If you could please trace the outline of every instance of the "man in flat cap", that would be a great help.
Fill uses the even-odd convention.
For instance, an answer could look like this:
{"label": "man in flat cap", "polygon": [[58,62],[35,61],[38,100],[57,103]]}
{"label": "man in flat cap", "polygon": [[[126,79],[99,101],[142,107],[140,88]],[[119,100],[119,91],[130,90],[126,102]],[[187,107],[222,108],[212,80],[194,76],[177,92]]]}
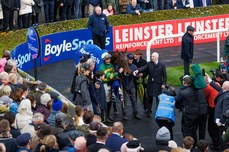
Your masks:
{"label": "man in flat cap", "polygon": [[192,63],[193,55],[193,50],[194,46],[193,44],[194,40],[194,36],[193,35],[195,31],[195,28],[191,26],[189,26],[188,25],[187,30],[182,39],[181,55],[181,59],[185,60],[184,61],[184,75],[190,75],[189,70],[190,64]]}

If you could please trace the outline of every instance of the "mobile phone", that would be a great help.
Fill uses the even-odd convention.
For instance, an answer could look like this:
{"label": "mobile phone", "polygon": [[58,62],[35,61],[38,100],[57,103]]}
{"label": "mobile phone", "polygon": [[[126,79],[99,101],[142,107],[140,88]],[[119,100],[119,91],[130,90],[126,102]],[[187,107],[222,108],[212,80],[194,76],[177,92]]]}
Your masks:
{"label": "mobile phone", "polygon": [[205,75],[205,69],[202,69],[202,73],[204,77]]}

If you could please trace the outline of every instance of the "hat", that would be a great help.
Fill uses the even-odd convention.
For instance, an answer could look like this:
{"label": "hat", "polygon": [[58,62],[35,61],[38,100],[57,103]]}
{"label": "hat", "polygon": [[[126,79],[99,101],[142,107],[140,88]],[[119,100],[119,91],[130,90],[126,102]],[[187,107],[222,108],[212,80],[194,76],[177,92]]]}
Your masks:
{"label": "hat", "polygon": [[56,114],[55,117],[55,121],[62,122],[67,115],[61,112],[60,112]]}
{"label": "hat", "polygon": [[44,90],[46,89],[47,85],[46,84],[42,82],[42,84],[41,82],[38,86],[38,89],[43,91]]}
{"label": "hat", "polygon": [[7,105],[7,104],[12,102],[13,100],[7,96],[3,96],[0,98],[0,102],[4,103],[3,104],[3,105]]}
{"label": "hat", "polygon": [[25,133],[20,135],[16,138],[16,139],[18,146],[24,147],[24,146],[28,145],[29,142],[31,138],[31,135],[29,133]]}
{"label": "hat", "polygon": [[189,75],[185,75],[183,78],[184,81],[189,84],[192,83],[192,79]]}
{"label": "hat", "polygon": [[109,53],[105,52],[106,53],[103,53],[101,57],[103,61],[104,60],[111,58],[111,55]]}
{"label": "hat", "polygon": [[139,49],[135,49],[137,50],[133,53],[136,55],[143,55],[141,50]]}
{"label": "hat", "polygon": [[56,98],[54,99],[53,99],[52,103],[52,107],[53,111],[58,111],[62,109],[62,101],[60,99]]}
{"label": "hat", "polygon": [[128,54],[127,57],[129,59],[134,59],[134,58],[133,54]]}
{"label": "hat", "polygon": [[136,151],[141,148],[140,143],[138,140],[131,140],[133,141],[129,141],[126,145],[127,147],[127,151],[134,151],[132,152]]}
{"label": "hat", "polygon": [[195,29],[195,28],[191,26],[188,26],[187,29],[187,31],[193,31],[194,33]]}
{"label": "hat", "polygon": [[58,97],[59,95],[57,92],[51,91],[47,93],[51,96],[51,99],[54,99]]}
{"label": "hat", "polygon": [[84,68],[86,70],[90,70],[90,64],[86,63],[85,62],[82,66],[82,68]]}
{"label": "hat", "polygon": [[45,136],[50,135],[55,135],[55,128],[49,125],[45,124],[46,125],[43,125],[40,129],[38,133],[38,137],[41,139],[43,139]]}
{"label": "hat", "polygon": [[81,136],[85,136],[84,135],[81,131],[75,130],[71,131],[70,131],[68,135],[68,136],[71,140],[75,141],[76,138]]}
{"label": "hat", "polygon": [[101,126],[100,123],[95,121],[96,122],[90,122],[89,127],[89,131],[93,133],[96,133],[98,128],[102,127]]}
{"label": "hat", "polygon": [[156,136],[156,140],[167,141],[171,140],[170,139],[170,134],[169,130],[165,127],[164,126],[160,128],[157,132]]}
{"label": "hat", "polygon": [[90,57],[90,54],[84,54],[80,56],[80,63],[86,62]]}

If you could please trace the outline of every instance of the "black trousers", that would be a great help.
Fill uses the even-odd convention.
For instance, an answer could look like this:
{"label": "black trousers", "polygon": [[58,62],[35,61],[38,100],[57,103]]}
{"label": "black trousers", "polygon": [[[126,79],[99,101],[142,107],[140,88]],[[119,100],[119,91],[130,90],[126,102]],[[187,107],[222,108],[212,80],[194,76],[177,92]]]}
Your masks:
{"label": "black trousers", "polygon": [[198,120],[198,114],[193,114],[185,112],[183,112],[182,117],[181,128],[183,137],[185,138],[187,136],[191,136],[194,140],[196,144],[197,141],[197,137],[196,133]]}
{"label": "black trousers", "polygon": [[113,102],[113,106],[115,113],[117,111],[116,102],[114,102],[110,101],[112,102],[107,102],[107,116],[110,116],[110,112],[112,105]]}
{"label": "black trousers", "polygon": [[126,115],[126,107],[128,100],[129,97],[131,103],[134,114],[136,115],[138,114],[137,105],[136,97],[135,94],[136,96],[135,89],[136,88],[132,88],[130,89],[127,91],[128,90],[124,90],[124,107],[122,103],[122,111],[123,115]]}
{"label": "black trousers", "polygon": [[102,49],[102,50],[106,48],[105,47],[106,36],[101,37],[99,36],[93,35],[92,37],[94,45],[96,45]]}
{"label": "black trousers", "polygon": [[21,14],[22,20],[23,28],[28,28],[30,26],[31,14],[23,14],[22,16]]}
{"label": "black trousers", "polygon": [[160,127],[160,128],[164,126],[170,131],[170,136],[172,141],[173,139],[173,132],[172,128],[174,124],[172,120],[168,119],[168,120],[161,119],[157,119],[158,126]]}
{"label": "black trousers", "polygon": [[13,22],[14,10],[10,10],[6,9],[3,8],[3,18],[4,22],[2,23],[4,23],[4,27],[3,30],[7,30],[9,27],[9,29],[13,29]]}
{"label": "black trousers", "polygon": [[[152,111],[153,100],[153,96],[148,96],[147,106],[148,108],[148,112],[151,113]],[[156,109],[157,109],[159,102],[159,101],[158,97],[154,97],[156,98]]]}
{"label": "black trousers", "polygon": [[220,145],[219,136],[219,128],[216,124],[214,120],[215,108],[209,107],[208,108],[208,131],[209,135],[211,138],[213,145],[216,147]]}
{"label": "black trousers", "polygon": [[184,61],[184,75],[190,75],[189,70],[190,66],[190,62],[189,62],[185,60]]}
{"label": "black trousers", "polygon": [[207,114],[199,114],[198,117],[197,127],[199,131],[199,140],[205,140],[206,126],[207,118]]}
{"label": "black trousers", "polygon": [[39,13],[36,13],[32,15],[32,24],[37,24],[39,21]]}

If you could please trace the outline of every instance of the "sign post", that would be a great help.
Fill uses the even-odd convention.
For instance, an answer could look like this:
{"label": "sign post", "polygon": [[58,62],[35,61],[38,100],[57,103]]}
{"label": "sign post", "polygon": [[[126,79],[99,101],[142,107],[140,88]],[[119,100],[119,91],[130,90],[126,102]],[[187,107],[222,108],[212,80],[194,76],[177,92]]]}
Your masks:
{"label": "sign post", "polygon": [[37,77],[37,69],[36,58],[39,57],[40,53],[40,38],[38,33],[34,27],[30,27],[28,30],[27,35],[28,49],[31,54],[31,55],[34,60],[34,75],[36,82],[38,78]]}

